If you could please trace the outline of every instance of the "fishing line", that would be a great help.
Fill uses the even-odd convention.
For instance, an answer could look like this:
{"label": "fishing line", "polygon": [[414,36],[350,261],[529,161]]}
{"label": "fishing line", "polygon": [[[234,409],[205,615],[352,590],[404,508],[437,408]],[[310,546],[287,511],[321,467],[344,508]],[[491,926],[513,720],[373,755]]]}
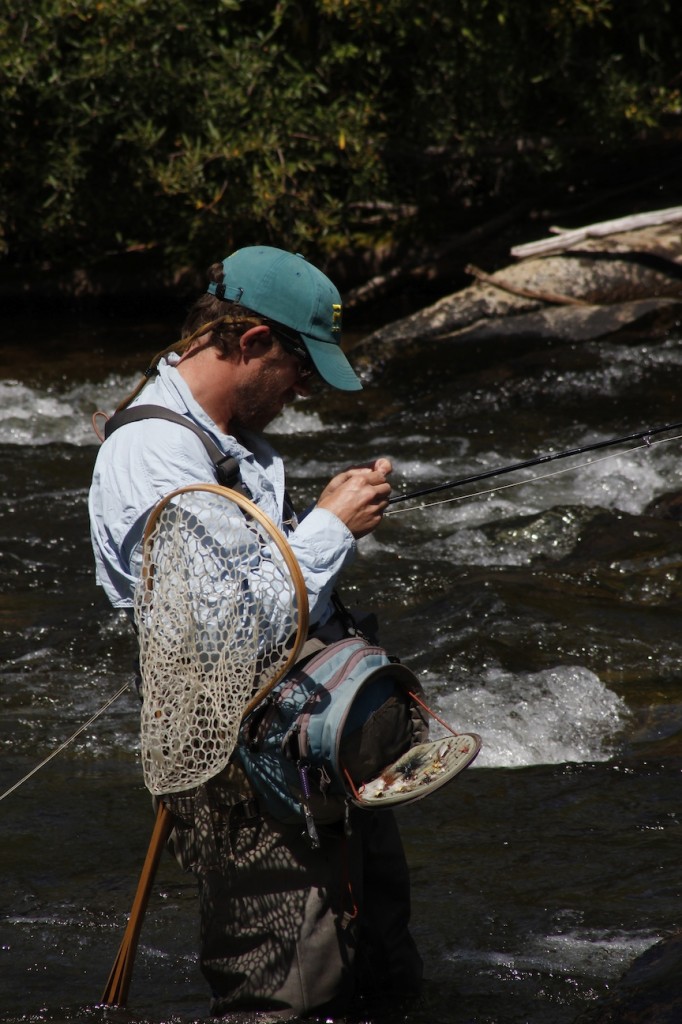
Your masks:
{"label": "fishing line", "polygon": [[395,495],[388,500],[389,505],[479,481],[485,479],[541,464],[628,442],[637,439],[644,439],[647,446],[652,443],[649,439],[652,435],[662,433],[682,427],[682,422],[646,429],[625,436],[592,443],[557,453],[547,453],[521,462],[471,475],[466,477],[423,488],[402,494]]}
{"label": "fishing line", "polygon": [[529,478],[500,485],[479,491],[458,495],[400,509],[388,510],[384,513],[384,517],[412,511],[419,511],[448,503],[483,497],[507,489],[531,484],[567,473],[579,471],[620,456],[628,455],[639,450],[651,448],[656,445],[682,439],[682,434],[671,437],[647,442],[619,452],[610,453],[600,458],[596,458],[580,464],[569,466],[539,475],[535,475]]}
{"label": "fishing line", "polygon": [[0,801],[15,791],[46,765],[72,742],[113,704],[129,687],[131,683],[127,682],[96,712],[84,723],[67,739],[54,750],[42,761],[21,779],[0,795]]}

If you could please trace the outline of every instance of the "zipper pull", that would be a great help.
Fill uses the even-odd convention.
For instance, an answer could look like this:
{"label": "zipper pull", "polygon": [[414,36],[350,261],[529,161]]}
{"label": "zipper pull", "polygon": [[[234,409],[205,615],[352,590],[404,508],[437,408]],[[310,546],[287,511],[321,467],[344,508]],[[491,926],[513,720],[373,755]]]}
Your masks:
{"label": "zipper pull", "polygon": [[318,849],[320,846],[320,841],[310,805],[310,790],[308,776],[308,763],[303,760],[299,760],[297,764],[299,775],[302,797],[301,802],[307,830],[313,849]]}

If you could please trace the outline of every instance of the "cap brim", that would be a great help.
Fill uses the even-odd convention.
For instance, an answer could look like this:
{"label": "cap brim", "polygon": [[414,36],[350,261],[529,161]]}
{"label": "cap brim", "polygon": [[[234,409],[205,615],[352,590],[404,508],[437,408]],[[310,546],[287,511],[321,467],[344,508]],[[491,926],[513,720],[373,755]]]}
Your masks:
{"label": "cap brim", "polygon": [[334,388],[347,391],[362,390],[362,384],[339,345],[331,342],[323,342],[301,334],[301,336],[318,372],[323,379]]}

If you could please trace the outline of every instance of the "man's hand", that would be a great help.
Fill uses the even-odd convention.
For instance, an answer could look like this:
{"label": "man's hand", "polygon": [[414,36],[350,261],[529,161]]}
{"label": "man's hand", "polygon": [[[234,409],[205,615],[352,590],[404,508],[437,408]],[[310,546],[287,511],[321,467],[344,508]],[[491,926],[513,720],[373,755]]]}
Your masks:
{"label": "man's hand", "polygon": [[386,458],[382,457],[367,465],[352,467],[341,472],[331,480],[322,493],[317,503],[317,507],[325,508],[341,519],[356,538],[360,538],[370,533],[379,525],[391,491],[391,487],[386,478],[392,471],[392,463]]}

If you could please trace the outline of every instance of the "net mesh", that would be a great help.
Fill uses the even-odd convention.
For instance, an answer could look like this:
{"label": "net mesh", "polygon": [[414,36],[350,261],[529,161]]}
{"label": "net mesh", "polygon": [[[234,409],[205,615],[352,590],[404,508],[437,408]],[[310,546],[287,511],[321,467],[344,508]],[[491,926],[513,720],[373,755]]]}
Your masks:
{"label": "net mesh", "polygon": [[141,752],[145,784],[154,795],[181,792],[208,781],[226,766],[236,742],[241,717],[262,698],[293,662],[306,634],[308,601],[298,565],[281,532],[246,498],[216,484],[181,489],[164,498],[150,517],[143,544],[143,569],[133,605],[139,638],[142,683]]}

